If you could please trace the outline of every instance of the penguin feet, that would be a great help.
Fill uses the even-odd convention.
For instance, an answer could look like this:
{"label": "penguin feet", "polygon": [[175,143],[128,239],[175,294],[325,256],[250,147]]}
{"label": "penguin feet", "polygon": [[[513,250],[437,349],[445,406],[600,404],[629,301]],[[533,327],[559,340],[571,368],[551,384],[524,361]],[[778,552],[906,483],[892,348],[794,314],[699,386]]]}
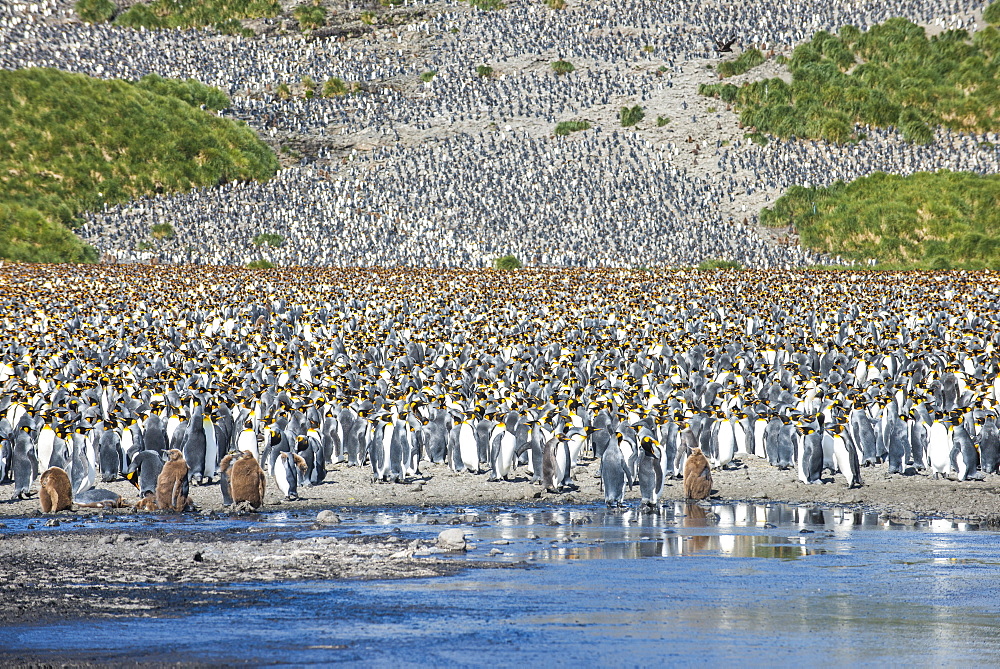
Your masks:
{"label": "penguin feet", "polygon": [[299,496],[295,494],[291,494],[283,498],[287,501],[295,501],[299,500]]}

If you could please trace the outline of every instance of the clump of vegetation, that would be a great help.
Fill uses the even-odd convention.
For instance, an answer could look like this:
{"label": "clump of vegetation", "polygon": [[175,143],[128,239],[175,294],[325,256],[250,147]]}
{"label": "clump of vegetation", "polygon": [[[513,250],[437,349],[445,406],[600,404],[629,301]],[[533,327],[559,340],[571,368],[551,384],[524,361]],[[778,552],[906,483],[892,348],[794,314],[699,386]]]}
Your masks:
{"label": "clump of vegetation", "polygon": [[488,78],[492,77],[494,73],[494,69],[490,66],[486,65],[481,65],[476,67],[476,74],[481,78]]}
{"label": "clump of vegetation", "polygon": [[493,268],[500,270],[515,270],[520,269],[524,266],[517,257],[511,254],[496,258],[493,262]]}
{"label": "clump of vegetation", "polygon": [[721,259],[711,259],[701,262],[697,267],[698,270],[742,270],[743,266],[739,262]]}
{"label": "clump of vegetation", "polygon": [[90,23],[101,23],[106,22],[112,19],[118,11],[118,7],[114,3],[109,0],[77,0],[74,6],[75,11],[81,20]]}
{"label": "clump of vegetation", "polygon": [[965,132],[988,132],[1000,129],[1000,118],[994,112],[1000,105],[1000,29],[990,26],[971,37],[965,30],[948,30],[928,39],[923,28],[901,18],[892,18],[864,33],[853,26],[844,26],[836,35],[823,31],[795,49],[788,64],[793,77],[791,85],[778,78],[749,83],[738,88],[729,84],[702,85],[700,93],[719,97],[738,106],[743,126],[782,137],[820,138],[837,143],[852,141],[855,124],[898,128],[908,141],[925,144],[934,140],[934,127],[940,125]]}
{"label": "clump of vegetation", "polygon": [[361,22],[367,25],[373,25],[377,22],[377,18],[374,13],[369,11],[361,12],[360,18]]}
{"label": "clump of vegetation", "polygon": [[284,100],[290,99],[292,95],[290,87],[287,83],[283,82],[277,86],[276,91],[276,95],[279,99]]}
{"label": "clump of vegetation", "polygon": [[241,34],[246,32],[238,20],[243,19],[274,17],[282,10],[278,0],[155,0],[147,4],[136,4],[115,18],[114,23],[123,27],[154,29],[194,28],[211,26],[226,34]]}
{"label": "clump of vegetation", "polygon": [[314,0],[313,4],[304,4],[297,7],[293,10],[293,15],[303,29],[312,30],[326,26],[327,16],[327,12],[326,8],[318,4],[318,0]]}
{"label": "clump of vegetation", "polygon": [[1000,24],[1000,2],[993,2],[983,10],[983,20],[990,25],[995,25]]}
{"label": "clump of vegetation", "polygon": [[304,97],[309,98],[314,97],[316,84],[314,80],[308,75],[304,75],[301,79],[301,83],[303,87],[304,93]]}
{"label": "clump of vegetation", "polygon": [[250,269],[272,269],[276,268],[276,264],[272,262],[265,259],[259,259],[247,263],[246,267]]}
{"label": "clump of vegetation", "polygon": [[562,59],[551,62],[551,66],[554,72],[558,75],[562,75],[570,73],[575,70],[575,66],[570,62]]}
{"label": "clump of vegetation", "polygon": [[718,66],[717,71],[722,77],[730,77],[742,74],[759,65],[765,61],[765,57],[761,51],[755,48],[751,48],[732,61],[727,61],[722,63]]}
{"label": "clump of vegetation", "polygon": [[579,120],[577,121],[566,121],[558,123],[554,132],[556,136],[566,136],[573,132],[587,130],[591,128],[591,124],[585,120]]}
{"label": "clump of vegetation", "polygon": [[159,223],[150,227],[150,235],[157,240],[167,240],[175,238],[175,231],[173,227],[170,223]]}
{"label": "clump of vegetation", "polygon": [[506,8],[506,4],[500,0],[469,0],[470,4],[480,10],[485,11],[492,11]]}
{"label": "clump of vegetation", "polygon": [[638,105],[631,107],[622,107],[619,114],[620,123],[622,127],[631,127],[637,125],[644,117],[644,111],[642,107]]}
{"label": "clump of vegetation", "polygon": [[565,0],[546,0],[546,5],[551,9],[556,10],[560,10],[566,8],[566,4]]}
{"label": "clump of vegetation", "polygon": [[346,83],[339,77],[333,77],[324,84],[322,92],[323,97],[329,98],[343,96],[349,94],[349,89]]}
{"label": "clump of vegetation", "polygon": [[764,134],[757,132],[753,133],[748,133],[743,136],[753,142],[761,146],[765,146],[769,143],[769,139]]}
{"label": "clump of vegetation", "polygon": [[[0,257],[33,262],[72,262],[96,260],[96,253],[68,230],[80,224],[80,213],[154,193],[179,191],[236,180],[267,179],[280,167],[276,157],[245,124],[217,117],[196,107],[187,98],[212,100],[214,96],[189,82],[166,83],[149,80],[135,84],[119,80],[101,80],[57,70],[36,68],[0,72],[0,147],[0,248]],[[156,92],[183,91],[182,97]]]}
{"label": "clump of vegetation", "polygon": [[656,127],[664,127],[670,123],[670,118],[662,116],[658,116],[656,120]]}
{"label": "clump of vegetation", "polygon": [[275,248],[280,247],[284,244],[284,237],[275,233],[262,233],[255,236],[253,240],[254,245],[259,246],[267,245]]}
{"label": "clump of vegetation", "polygon": [[437,74],[437,70],[430,70],[420,74],[420,79],[425,83],[431,82],[435,78]]}
{"label": "clump of vegetation", "polygon": [[208,109],[219,111],[227,108],[230,104],[230,100],[227,94],[215,87],[208,86],[190,78],[186,80],[166,79],[155,74],[145,76],[136,83],[137,87],[160,95],[172,97],[182,100],[193,106],[199,107],[203,105]]}
{"label": "clump of vegetation", "polygon": [[1000,175],[980,175],[964,172],[941,171],[903,176],[876,173],[849,183],[839,182],[824,188],[791,187],[772,207],[762,210],[761,223],[773,227],[794,226],[803,245],[815,250],[861,261],[871,258],[903,268],[940,269],[941,259],[950,259],[951,264],[971,269],[1000,268],[1000,227],[996,204],[1000,199]]}

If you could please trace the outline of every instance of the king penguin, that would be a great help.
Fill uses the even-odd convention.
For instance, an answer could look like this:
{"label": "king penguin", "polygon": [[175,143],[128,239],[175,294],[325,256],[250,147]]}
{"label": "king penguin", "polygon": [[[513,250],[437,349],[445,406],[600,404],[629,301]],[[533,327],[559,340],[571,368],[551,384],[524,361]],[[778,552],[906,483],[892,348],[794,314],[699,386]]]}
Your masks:
{"label": "king penguin", "polygon": [[633,483],[630,470],[619,446],[616,435],[611,438],[601,458],[600,473],[606,503],[609,508],[617,508],[623,506],[626,481],[630,487]]}
{"label": "king penguin", "polygon": [[640,457],[637,470],[637,476],[641,497],[641,505],[640,510],[649,513],[657,513],[659,508],[659,500],[662,493],[664,481],[662,465],[661,466],[662,448],[651,438],[647,436],[640,439]]}

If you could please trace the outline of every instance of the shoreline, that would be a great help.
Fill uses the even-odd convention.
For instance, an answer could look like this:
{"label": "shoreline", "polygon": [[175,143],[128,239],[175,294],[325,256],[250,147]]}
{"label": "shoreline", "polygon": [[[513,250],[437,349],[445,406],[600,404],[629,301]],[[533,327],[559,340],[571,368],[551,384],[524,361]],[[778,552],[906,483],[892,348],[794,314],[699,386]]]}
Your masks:
{"label": "shoreline", "polygon": [[[793,470],[782,471],[753,456],[743,455],[734,460],[732,469],[713,471],[712,503],[775,503],[856,506],[907,519],[944,517],[1000,525],[1000,476],[990,476],[984,481],[933,480],[923,473],[886,475],[884,464],[862,469],[863,487],[849,490],[842,476],[824,476],[821,484],[805,484],[798,481]],[[508,504],[581,505],[605,503],[596,474],[599,464],[597,460],[582,461],[575,472],[576,490],[553,494],[531,483],[524,469],[515,470],[508,481],[488,482],[486,474],[453,473],[446,464],[421,463],[421,475],[412,477],[405,483],[371,483],[369,467],[349,467],[340,463],[329,468],[327,479],[318,487],[300,488],[298,501],[283,500],[270,476],[263,505],[256,513],[321,511],[325,509],[487,506]],[[0,500],[0,520],[17,517],[56,518],[102,513],[117,516],[134,516],[151,513],[161,518],[179,515],[162,512],[139,512],[128,509],[99,510],[89,509],[42,515],[37,494],[26,500]],[[191,518],[209,514],[230,514],[235,510],[223,506],[218,483],[191,486],[190,497],[197,510],[182,515]],[[123,479],[109,483],[99,483],[96,487],[115,492],[127,501],[137,499],[137,490]],[[665,480],[662,501],[683,501],[682,480]],[[637,485],[624,496],[627,507],[638,507],[640,497]],[[0,487],[0,498],[5,497],[12,486]]]}
{"label": "shoreline", "polygon": [[[201,510],[182,514],[86,509],[42,515],[36,499],[0,505],[0,579],[9,586],[0,590],[0,625],[42,625],[54,621],[140,617],[179,617],[216,605],[253,607],[263,591],[289,583],[411,579],[454,575],[467,569],[530,569],[531,559],[491,560],[502,551],[476,535],[476,528],[490,522],[480,512],[495,513],[510,505],[541,509],[565,506],[604,506],[593,461],[577,470],[578,491],[554,495],[523,481],[488,483],[485,475],[456,474],[443,465],[426,465],[424,478],[405,484],[370,484],[368,468],[335,466],[326,484],[302,491],[306,498],[293,502],[279,500],[277,490],[268,489],[262,509],[249,513],[223,508],[217,485],[192,487],[192,495]],[[713,497],[701,503],[837,507],[878,514],[880,523],[909,525],[939,517],[978,525],[978,531],[1000,526],[1000,498],[992,481],[933,481],[922,475],[889,477],[874,467],[864,471],[865,487],[849,490],[843,481],[810,485],[795,482],[792,472],[777,470],[758,458],[744,456],[739,467],[714,473]],[[349,517],[375,509],[412,509],[419,519],[383,525]],[[436,535],[452,528],[469,531],[469,552],[441,548]],[[664,489],[664,503],[681,502],[682,482],[670,480]],[[416,537],[394,525],[426,524],[428,537]],[[287,512],[295,519],[285,526],[264,514]],[[634,512],[638,507],[638,488],[626,495],[627,506]],[[132,485],[119,480],[105,487],[128,492]],[[13,520],[26,521],[26,526],[9,527]],[[0,654],[0,666],[10,659]]]}

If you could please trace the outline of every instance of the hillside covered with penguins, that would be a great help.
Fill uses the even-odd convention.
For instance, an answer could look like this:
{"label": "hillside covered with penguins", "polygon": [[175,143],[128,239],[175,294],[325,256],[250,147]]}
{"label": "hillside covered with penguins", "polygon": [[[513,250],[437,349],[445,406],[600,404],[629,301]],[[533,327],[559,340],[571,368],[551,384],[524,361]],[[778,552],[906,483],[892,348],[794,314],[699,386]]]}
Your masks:
{"label": "hillside covered with penguins", "polygon": [[169,264],[477,268],[511,254],[530,267],[686,267],[720,261],[758,269],[849,264],[890,268],[987,268],[995,265],[992,212],[999,161],[993,106],[998,10],[980,1],[709,3],[693,0],[670,9],[646,2],[414,2],[362,5],[325,0],[298,6],[273,2],[115,3],[104,0],[46,0],[0,6],[0,70],[5,82],[0,108],[5,143],[0,200],[0,255],[13,260],[156,262]]}

